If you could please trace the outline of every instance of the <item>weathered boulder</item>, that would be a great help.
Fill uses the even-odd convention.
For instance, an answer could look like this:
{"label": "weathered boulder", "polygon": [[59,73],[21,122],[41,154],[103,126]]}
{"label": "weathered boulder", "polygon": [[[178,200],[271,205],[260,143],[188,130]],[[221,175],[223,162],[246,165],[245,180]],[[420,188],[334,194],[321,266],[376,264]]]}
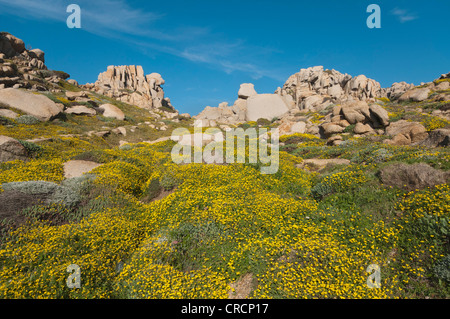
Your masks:
{"label": "weathered boulder", "polygon": [[429,93],[432,91],[428,88],[426,87],[424,88],[416,88],[408,91],[401,95],[398,99],[400,101],[411,101],[420,102],[425,100],[428,99]]}
{"label": "weathered boulder", "polygon": [[124,120],[125,118],[125,114],[117,107],[111,104],[104,104],[100,106],[99,109],[104,111],[103,116],[117,119],[118,120]]}
{"label": "weathered boulder", "polygon": [[448,183],[450,176],[450,172],[447,172],[433,168],[427,164],[423,163],[409,164],[400,163],[396,164],[392,164],[381,169],[380,174],[381,180],[385,185],[395,187],[409,191],[431,187],[441,184]]}
{"label": "weathered boulder", "polygon": [[389,124],[389,116],[387,111],[381,106],[377,104],[372,104],[369,106],[369,110],[371,113],[380,124],[384,126],[388,126]]}
{"label": "weathered boulder", "polygon": [[333,123],[324,123],[321,127],[325,136],[329,136],[334,134],[341,133],[343,132],[345,128],[339,125],[337,125]]}
{"label": "weathered boulder", "polygon": [[276,117],[280,117],[290,111],[284,100],[277,94],[259,94],[248,98],[247,100],[246,121],[256,121],[260,118],[271,120]]}
{"label": "weathered boulder", "polygon": [[373,130],[371,126],[367,124],[357,123],[354,128],[354,133],[357,134],[363,134],[371,132],[373,132]]}
{"label": "weathered boulder", "polygon": [[68,114],[85,115],[93,116],[96,115],[96,111],[83,105],[75,105],[77,106],[73,106],[65,110],[64,112]]}
{"label": "weathered boulder", "polygon": [[32,115],[42,121],[48,121],[54,117],[61,113],[61,109],[51,100],[45,96],[40,94],[35,94],[25,91],[18,89],[10,88],[0,90],[0,102],[7,105],[10,107],[17,109],[27,114]]}
{"label": "weathered boulder", "polygon": [[244,83],[240,85],[240,88],[238,92],[238,97],[243,99],[247,99],[252,96],[257,95],[257,93],[254,88],[254,85],[250,83]]}
{"label": "weathered boulder", "polygon": [[7,109],[0,109],[0,116],[1,116],[12,119],[17,119],[15,118],[19,117],[19,113],[18,115],[17,113]]}
{"label": "weathered boulder", "polygon": [[17,160],[26,160],[28,157],[28,151],[20,142],[13,138],[6,136],[0,135],[0,162],[5,162]]}
{"label": "weathered boulder", "polygon": [[69,100],[74,100],[76,98],[81,98],[79,97],[85,98],[89,97],[88,96],[87,92],[81,91],[78,92],[66,91],[65,94]]}
{"label": "weathered boulder", "polygon": [[28,51],[31,52],[35,55],[38,60],[43,62],[44,64],[45,62],[45,54],[42,50],[38,49],[35,49]]}
{"label": "weathered boulder", "polygon": [[428,136],[426,129],[423,125],[417,122],[409,122],[405,120],[401,120],[396,122],[391,123],[386,129],[386,135],[394,137],[392,140],[385,140],[384,143],[395,145],[409,145],[412,143],[417,143],[425,140]]}

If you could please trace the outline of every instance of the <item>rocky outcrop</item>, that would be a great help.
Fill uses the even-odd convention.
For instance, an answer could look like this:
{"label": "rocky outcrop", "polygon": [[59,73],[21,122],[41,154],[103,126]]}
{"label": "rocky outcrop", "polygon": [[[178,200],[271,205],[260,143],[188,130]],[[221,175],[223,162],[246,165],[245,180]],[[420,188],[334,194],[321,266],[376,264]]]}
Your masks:
{"label": "rocky outcrop", "polygon": [[385,96],[391,100],[396,100],[401,96],[407,91],[414,88],[414,84],[409,84],[405,82],[398,82],[400,83],[395,83],[390,87],[385,89]]}
{"label": "rocky outcrop", "polygon": [[57,106],[55,102],[43,95],[38,94],[34,94],[20,89],[9,88],[7,89],[0,90],[0,102],[8,106],[16,109],[33,116],[42,121],[48,121],[60,114],[62,110]]}
{"label": "rocky outcrop", "polygon": [[341,73],[335,70],[324,70],[322,66],[317,66],[305,69],[302,69],[297,73],[289,77],[284,86],[276,91],[283,96],[289,95],[292,97],[296,107],[301,110],[319,111],[323,109],[328,105],[332,103],[339,103],[350,100],[360,100],[364,101],[376,98],[382,96],[383,91],[379,83],[362,75],[353,78],[351,75]]}
{"label": "rocky outcrop", "polygon": [[142,66],[137,66],[131,65],[129,66],[108,66],[107,71],[99,74],[98,79],[94,84],[86,84],[85,88],[92,89],[98,93],[118,100],[130,104],[147,109],[151,109],[163,107],[174,109],[170,102],[170,99],[164,97],[164,93],[162,86],[165,82],[159,73],[154,73],[145,76]]}
{"label": "rocky outcrop", "polygon": [[218,107],[214,107],[208,106],[199,114],[194,118],[204,121],[201,123],[209,123],[209,121],[214,121],[216,123],[230,124],[235,125],[247,121],[256,121],[261,118],[263,119],[272,120],[275,118],[279,118],[289,112],[289,104],[287,100],[278,94],[257,94],[254,88],[254,85],[250,83],[245,83],[240,86],[238,93],[238,99],[234,102],[233,106],[229,106],[227,102],[220,103]]}

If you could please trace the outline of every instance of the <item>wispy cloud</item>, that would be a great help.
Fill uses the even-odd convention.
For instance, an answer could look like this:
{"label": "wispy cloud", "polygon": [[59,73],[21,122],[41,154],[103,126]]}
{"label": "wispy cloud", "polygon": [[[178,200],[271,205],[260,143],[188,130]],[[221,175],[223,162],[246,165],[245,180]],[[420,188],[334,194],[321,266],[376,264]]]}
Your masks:
{"label": "wispy cloud", "polygon": [[[256,79],[264,77],[280,80],[280,76],[274,71],[269,70],[261,66],[264,62],[259,65],[254,61],[264,61],[264,56],[256,57],[256,54],[268,56],[271,52],[271,48],[255,48],[247,45],[245,41],[240,39],[229,40],[214,33],[210,28],[202,26],[170,25],[170,29],[163,22],[166,15],[160,12],[151,12],[133,8],[124,0],[79,0],[75,3],[80,5],[82,12],[81,22],[83,30],[103,37],[117,39],[129,45],[149,49],[183,58],[194,63],[206,64],[211,67],[220,69],[226,73],[237,71],[245,73]],[[29,19],[59,21],[64,23],[68,16],[66,9],[69,2],[62,0],[0,0],[1,14],[13,15]]]}
{"label": "wispy cloud", "polygon": [[414,14],[410,13],[408,10],[397,8],[396,8],[391,11],[391,14],[397,16],[400,22],[403,23],[410,21],[412,21],[418,19],[418,17]]}

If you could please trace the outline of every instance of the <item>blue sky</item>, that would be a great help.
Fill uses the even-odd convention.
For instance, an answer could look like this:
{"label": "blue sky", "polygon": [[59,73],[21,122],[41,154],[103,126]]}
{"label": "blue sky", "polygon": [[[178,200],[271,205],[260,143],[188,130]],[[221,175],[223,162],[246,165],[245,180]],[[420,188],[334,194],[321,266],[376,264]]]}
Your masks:
{"label": "blue sky", "polygon": [[[272,93],[292,75],[302,68],[319,65],[355,76],[362,74],[379,81],[384,88],[400,81],[417,84],[430,81],[450,71],[450,24],[448,20],[450,0],[343,0],[291,1],[241,0],[177,1],[93,0],[0,0],[0,31],[6,31],[24,40],[26,45],[43,50],[46,54],[46,64],[51,69],[65,71],[81,83],[95,82],[99,73],[105,71],[108,65],[142,65],[146,74],[154,72],[160,73],[166,81],[163,89],[179,111],[197,114],[207,105],[215,106],[224,101],[233,104],[241,83],[253,82],[258,93]],[[66,24],[67,17],[66,6],[76,2],[81,8],[81,29],[69,29]],[[369,29],[366,25],[368,5],[373,3],[381,6],[381,29]]]}

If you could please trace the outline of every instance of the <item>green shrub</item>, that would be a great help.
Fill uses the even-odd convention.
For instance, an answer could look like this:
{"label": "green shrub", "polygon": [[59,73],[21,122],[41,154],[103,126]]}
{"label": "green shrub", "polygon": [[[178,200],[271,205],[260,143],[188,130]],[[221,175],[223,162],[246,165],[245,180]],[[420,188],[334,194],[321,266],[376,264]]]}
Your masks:
{"label": "green shrub", "polygon": [[450,254],[449,254],[437,263],[434,267],[434,273],[436,277],[440,280],[450,282]]}
{"label": "green shrub", "polygon": [[14,125],[15,123],[10,119],[6,117],[0,116],[0,125]]}
{"label": "green shrub", "polygon": [[32,156],[36,157],[36,156],[40,155],[43,149],[42,147],[34,143],[22,140],[18,140],[27,150],[29,155]]}
{"label": "green shrub", "polygon": [[31,115],[22,115],[16,119],[16,121],[18,124],[31,125],[39,124],[40,122],[37,118]]}
{"label": "green shrub", "polygon": [[23,182],[15,182],[5,183],[1,185],[4,190],[13,190],[28,194],[34,195],[39,194],[50,194],[56,191],[59,186],[58,184],[52,182],[40,181],[27,181]]}
{"label": "green shrub", "polygon": [[257,120],[257,124],[261,126],[269,126],[271,123],[272,122],[264,118],[260,118]]}

